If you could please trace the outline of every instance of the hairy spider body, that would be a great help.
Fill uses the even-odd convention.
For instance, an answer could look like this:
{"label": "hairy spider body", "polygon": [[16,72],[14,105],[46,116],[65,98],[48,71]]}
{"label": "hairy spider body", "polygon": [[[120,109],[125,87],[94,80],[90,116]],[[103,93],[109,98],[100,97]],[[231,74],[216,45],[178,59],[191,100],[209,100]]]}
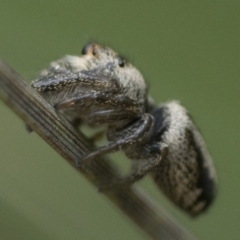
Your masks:
{"label": "hairy spider body", "polygon": [[102,191],[114,186],[133,183],[150,173],[156,183],[169,199],[192,216],[200,215],[209,205],[215,196],[216,178],[212,162],[201,135],[184,107],[175,101],[156,106],[147,95],[147,89],[144,79],[138,70],[119,56],[114,51],[107,47],[103,47],[97,44],[90,44],[85,46],[81,57],[69,56],[52,63],[49,69],[43,71],[39,79],[32,82],[32,86],[48,101],[58,110],[73,118],[79,118],[85,123],[92,125],[107,124],[107,136],[109,144],[92,151],[80,159],[78,164],[82,166],[93,159],[117,151],[122,150],[133,163],[133,171],[129,176],[118,180],[101,187]]}

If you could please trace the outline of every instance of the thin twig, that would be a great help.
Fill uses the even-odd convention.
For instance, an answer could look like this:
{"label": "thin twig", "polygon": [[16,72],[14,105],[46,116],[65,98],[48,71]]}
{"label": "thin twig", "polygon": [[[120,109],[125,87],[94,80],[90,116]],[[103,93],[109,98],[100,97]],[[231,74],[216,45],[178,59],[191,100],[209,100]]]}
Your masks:
{"label": "thin twig", "polygon": [[[93,184],[98,187],[120,177],[119,173],[115,167],[110,162],[102,158],[89,164],[84,170],[76,166],[76,163],[84,153],[89,152],[89,149],[92,145],[82,134],[77,132],[71,124],[65,119],[57,114],[52,107],[35,92],[14,70],[0,59],[0,98],[10,108],[33,130],[38,134],[74,167],[78,171],[82,174]],[[122,188],[114,188],[104,193],[103,194],[128,216],[143,230],[153,239],[166,240],[189,240],[194,238],[169,216],[160,204],[156,204],[154,200],[149,197],[136,187],[126,187]]]}

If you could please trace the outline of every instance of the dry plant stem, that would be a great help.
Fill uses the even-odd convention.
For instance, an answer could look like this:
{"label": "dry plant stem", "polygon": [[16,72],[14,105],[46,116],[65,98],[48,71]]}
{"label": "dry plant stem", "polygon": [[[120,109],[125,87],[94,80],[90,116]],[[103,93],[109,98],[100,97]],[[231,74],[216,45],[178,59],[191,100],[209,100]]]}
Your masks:
{"label": "dry plant stem", "polygon": [[[10,108],[32,129],[38,134],[78,171],[82,173],[88,180],[98,187],[120,177],[119,173],[115,167],[108,161],[104,159],[99,159],[89,164],[84,170],[80,168],[76,167],[76,163],[84,153],[88,152],[93,145],[81,134],[77,132],[69,122],[55,112],[53,108],[34,91],[14,70],[0,59],[0,99]],[[180,240],[195,239],[168,215],[160,204],[156,204],[153,199],[149,197],[140,190],[135,187],[126,187],[122,188],[114,188],[107,192],[102,193],[113,203],[127,215],[143,230],[153,239],[170,240]]]}

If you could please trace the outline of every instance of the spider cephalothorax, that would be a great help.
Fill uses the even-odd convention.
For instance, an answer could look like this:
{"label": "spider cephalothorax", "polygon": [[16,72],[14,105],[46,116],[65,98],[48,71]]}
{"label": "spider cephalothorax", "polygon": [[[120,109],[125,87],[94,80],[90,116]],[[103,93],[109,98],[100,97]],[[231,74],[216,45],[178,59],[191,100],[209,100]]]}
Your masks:
{"label": "spider cephalothorax", "polygon": [[59,110],[65,111],[67,113],[87,121],[89,123],[95,124],[106,123],[111,123],[115,125],[123,121],[125,123],[133,119],[142,115],[146,109],[146,85],[142,76],[138,70],[111,49],[107,47],[103,47],[97,44],[88,44],[83,48],[81,56],[67,56],[57,61],[51,63],[49,68],[42,71],[40,78],[32,82],[32,86],[47,100]]}
{"label": "spider cephalothorax", "polygon": [[48,69],[42,72],[40,79],[33,81],[32,86],[59,111],[80,119],[84,122],[92,125],[107,124],[107,135],[109,144],[92,151],[87,155],[79,157],[79,165],[83,165],[95,158],[112,152],[122,150],[133,161],[133,172],[128,177],[114,181],[101,188],[105,189],[118,185],[135,183],[149,172],[156,183],[169,199],[192,216],[198,215],[206,209],[214,198],[216,186],[216,179],[214,167],[202,137],[185,108],[175,101],[155,106],[147,93],[146,83],[138,70],[108,47],[103,47],[97,44],[88,44],[82,49],[83,56],[69,56],[52,63]]}

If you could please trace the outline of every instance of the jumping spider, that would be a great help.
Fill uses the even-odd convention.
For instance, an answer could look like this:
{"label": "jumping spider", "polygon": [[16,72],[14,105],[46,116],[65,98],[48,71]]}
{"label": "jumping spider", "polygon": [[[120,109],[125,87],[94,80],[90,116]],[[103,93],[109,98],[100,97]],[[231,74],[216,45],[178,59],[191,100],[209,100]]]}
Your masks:
{"label": "jumping spider", "polygon": [[205,210],[211,202],[215,194],[216,182],[215,171],[211,159],[200,134],[186,110],[178,102],[174,101],[156,106],[147,94],[147,88],[143,77],[137,69],[111,49],[93,43],[85,46],[82,51],[82,56],[67,56],[62,59],[51,63],[49,68],[43,71],[39,79],[32,82],[32,87],[36,90],[59,111],[63,113],[72,119],[80,119],[82,123],[86,123],[92,126],[103,124],[107,124],[107,137],[110,143],[93,151],[79,159],[79,165],[84,164],[97,157],[117,151],[122,150],[133,163],[133,173],[126,178],[110,183],[107,187],[123,184],[132,184],[150,172],[156,183],[169,199],[192,216],[197,215]]}

